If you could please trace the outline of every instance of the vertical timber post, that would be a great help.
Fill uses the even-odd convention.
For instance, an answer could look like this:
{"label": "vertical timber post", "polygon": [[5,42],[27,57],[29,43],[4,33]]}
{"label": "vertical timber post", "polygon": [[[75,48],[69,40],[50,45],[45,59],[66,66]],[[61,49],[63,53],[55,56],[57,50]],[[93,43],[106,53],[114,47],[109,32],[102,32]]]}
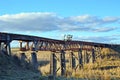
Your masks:
{"label": "vertical timber post", "polygon": [[85,50],[84,55],[84,64],[88,63],[88,55],[87,50]]}
{"label": "vertical timber post", "polygon": [[27,63],[26,65],[26,58],[27,58],[25,54],[26,53],[21,53],[20,56],[21,61],[21,65],[24,67],[26,67]]}
{"label": "vertical timber post", "polygon": [[56,58],[55,53],[52,53],[51,56],[50,61],[51,59],[50,64],[50,70],[51,76],[54,78],[51,80],[55,80],[56,74],[57,62]]}
{"label": "vertical timber post", "polygon": [[85,53],[86,55],[86,63],[90,62],[89,61],[88,57],[88,53],[87,49]]}
{"label": "vertical timber post", "polygon": [[95,51],[96,50],[92,49],[92,63],[96,62],[95,61]]}
{"label": "vertical timber post", "polygon": [[4,54],[8,55],[7,52],[6,45],[5,47],[5,42],[1,42],[1,53]]}
{"label": "vertical timber post", "polygon": [[0,54],[2,49],[1,46],[1,41],[0,43]]}
{"label": "vertical timber post", "polygon": [[65,58],[65,54],[64,50],[61,50],[60,58],[61,60],[60,59],[61,63],[61,76],[64,76],[66,71],[66,63]]}
{"label": "vertical timber post", "polygon": [[[102,59],[101,52],[101,47],[98,47],[98,52],[100,60]],[[109,56],[109,58],[110,58],[110,57]]]}
{"label": "vertical timber post", "polygon": [[7,51],[8,55],[11,55],[11,51],[10,42],[8,42],[7,45]]}
{"label": "vertical timber post", "polygon": [[86,61],[86,51],[84,49],[84,57],[83,55],[84,65]]}
{"label": "vertical timber post", "polygon": [[21,53],[21,58],[20,56],[21,60],[21,61],[25,61],[26,58],[25,53]]}
{"label": "vertical timber post", "polygon": [[34,44],[34,51],[37,51],[37,43],[39,42],[35,41],[33,42]]}
{"label": "vertical timber post", "polygon": [[34,52],[32,52],[31,55],[32,61],[31,59],[32,62],[32,66],[33,64],[34,69],[38,69],[38,65],[36,53]]}
{"label": "vertical timber post", "polygon": [[83,67],[83,62],[82,57],[83,59],[82,53],[82,49],[79,49],[78,54],[79,67],[80,70],[80,67]]}
{"label": "vertical timber post", "polygon": [[29,42],[26,42],[26,50],[29,50]]}
{"label": "vertical timber post", "polygon": [[75,67],[76,62],[75,64],[75,58],[73,54],[73,52],[71,52],[70,55],[70,66],[73,70]]}
{"label": "vertical timber post", "polygon": [[19,41],[20,45],[20,51],[22,48],[22,41]]}
{"label": "vertical timber post", "polygon": [[11,36],[7,35],[7,40],[6,44],[7,54],[10,55],[11,55],[11,51],[10,42],[11,42],[10,37]]}
{"label": "vertical timber post", "polygon": [[2,42],[0,42],[0,54],[2,53],[2,49],[3,45],[2,47]]}

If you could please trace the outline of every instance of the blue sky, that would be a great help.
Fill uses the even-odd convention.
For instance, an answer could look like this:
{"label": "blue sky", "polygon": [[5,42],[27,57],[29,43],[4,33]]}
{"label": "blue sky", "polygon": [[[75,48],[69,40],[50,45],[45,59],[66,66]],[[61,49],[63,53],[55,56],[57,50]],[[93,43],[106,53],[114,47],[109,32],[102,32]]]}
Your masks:
{"label": "blue sky", "polygon": [[75,40],[90,41],[105,43],[120,43],[120,9],[119,11],[120,5],[120,1],[118,0],[92,0],[1,0],[0,5],[0,32],[6,32],[23,34],[34,35],[38,36],[51,38],[56,39],[63,39],[63,35],[65,34],[69,34],[73,35],[73,39]]}

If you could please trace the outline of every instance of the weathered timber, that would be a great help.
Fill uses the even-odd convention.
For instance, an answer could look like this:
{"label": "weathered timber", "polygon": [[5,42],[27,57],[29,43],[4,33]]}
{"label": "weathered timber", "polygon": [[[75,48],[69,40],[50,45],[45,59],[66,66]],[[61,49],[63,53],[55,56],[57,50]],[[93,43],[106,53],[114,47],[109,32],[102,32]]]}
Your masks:
{"label": "weathered timber", "polygon": [[88,51],[86,49],[85,55],[85,57],[86,55],[85,60],[86,58],[85,63],[89,63],[89,58]]}
{"label": "weathered timber", "polygon": [[65,58],[65,54],[64,50],[61,50],[60,57],[61,69],[61,76],[64,76],[66,71],[66,63]]}
{"label": "weathered timber", "polygon": [[32,52],[31,55],[32,60],[31,61],[34,68],[34,69],[38,69],[38,64],[37,57],[35,52]]}
{"label": "weathered timber", "polygon": [[70,66],[73,70],[75,68],[76,64],[75,60],[75,56],[74,56],[73,52],[70,52]]}
{"label": "weathered timber", "polygon": [[26,62],[26,58],[27,58],[25,54],[26,53],[20,53],[20,58],[22,67],[26,67],[27,63]]}
{"label": "weathered timber", "polygon": [[[70,41],[58,40],[46,38],[34,36],[24,35],[18,34],[6,33],[0,32],[0,42],[7,42],[9,38],[12,42],[14,40],[20,41],[31,42],[35,43],[33,42],[37,42],[36,45],[37,43],[37,48],[34,48],[38,50],[51,51],[61,51],[62,49],[67,50],[78,50],[79,48],[79,44],[86,46],[101,47],[109,47],[110,48],[112,46],[120,46],[116,44],[111,44],[113,45],[109,44],[98,43],[92,42],[78,41]],[[85,50],[86,49],[90,51],[92,49],[88,47],[84,47],[83,49]],[[42,43],[45,44],[41,46],[40,44]],[[7,37],[8,35],[9,37],[8,39]],[[26,50],[27,52],[27,49],[23,49]]]}
{"label": "weathered timber", "polygon": [[83,65],[83,58],[82,53],[82,49],[79,49],[78,52],[78,58],[79,66],[79,70]]}
{"label": "weathered timber", "polygon": [[26,50],[29,50],[29,42],[26,42]]}
{"label": "weathered timber", "polygon": [[11,40],[9,35],[7,35],[6,48],[8,56],[9,55],[11,55],[11,48],[10,44]]}
{"label": "weathered timber", "polygon": [[20,61],[25,61],[26,57],[25,53],[21,53],[20,59],[22,60]]}
{"label": "weathered timber", "polygon": [[57,61],[56,58],[55,53],[52,53],[50,59],[50,73],[53,78],[51,79],[54,80],[55,80],[56,72],[57,65]]}
{"label": "weathered timber", "polygon": [[95,61],[95,51],[96,50],[92,49],[92,63],[96,62]]}
{"label": "weathered timber", "polygon": [[11,51],[10,42],[7,42],[6,48],[7,50],[7,54],[10,55],[11,55]]}

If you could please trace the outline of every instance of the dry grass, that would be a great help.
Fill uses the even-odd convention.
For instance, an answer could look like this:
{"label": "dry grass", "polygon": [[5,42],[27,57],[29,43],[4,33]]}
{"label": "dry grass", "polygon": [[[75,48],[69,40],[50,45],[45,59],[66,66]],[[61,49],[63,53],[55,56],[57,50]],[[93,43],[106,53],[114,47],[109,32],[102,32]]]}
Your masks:
{"label": "dry grass", "polygon": [[[103,48],[101,52],[103,58],[102,59],[98,58],[97,58],[95,63],[94,64],[90,63],[84,65],[83,69],[79,70],[80,69],[75,70],[77,71],[70,69],[68,61],[66,64],[67,68],[66,73],[66,77],[70,77],[83,78],[87,78],[89,80],[115,80],[120,79],[120,53],[118,53],[118,52],[111,49],[105,48]],[[37,56],[40,66],[38,69],[42,72],[43,75],[49,75],[50,71],[50,65],[49,60],[50,62],[50,56],[51,52],[41,51],[40,50],[37,54]],[[29,61],[30,59],[31,61],[30,51],[24,53],[27,55]],[[68,53],[70,52],[67,52],[66,57],[67,62],[69,59],[69,55]],[[57,68],[60,67],[60,64],[58,60]],[[59,76],[60,73],[60,70],[57,72]],[[15,52],[18,50],[13,50],[13,52]],[[59,57],[59,54],[57,54],[57,57]],[[77,56],[77,55],[75,52],[74,54]],[[77,62],[76,63],[78,64],[78,61],[76,60]],[[18,54],[21,52],[16,53]]]}
{"label": "dry grass", "polygon": [[17,56],[10,56],[2,54],[0,54],[0,80],[39,80],[39,76],[40,76],[39,72],[35,70],[34,71],[31,65],[30,67],[30,64],[25,61],[23,62],[26,64],[22,65],[23,61],[22,63]]}
{"label": "dry grass", "polygon": [[[104,62],[103,60],[102,65],[100,61],[100,63],[98,62],[94,64],[88,64],[84,65],[84,68],[80,70],[78,70],[71,75],[74,76],[78,78],[82,78],[93,79],[105,80],[118,79],[119,78],[120,80],[120,62],[116,61],[112,62],[113,61],[110,61],[106,62],[108,61]],[[106,64],[107,63],[109,64]]]}

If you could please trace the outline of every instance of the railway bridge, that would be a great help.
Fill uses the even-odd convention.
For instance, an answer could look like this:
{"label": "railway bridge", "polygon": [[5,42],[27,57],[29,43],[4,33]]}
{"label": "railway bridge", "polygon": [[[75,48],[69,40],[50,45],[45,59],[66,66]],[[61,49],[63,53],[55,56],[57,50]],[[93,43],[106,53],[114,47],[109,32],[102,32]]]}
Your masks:
{"label": "railway bridge", "polygon": [[[24,35],[18,34],[6,33],[0,32],[0,51],[3,52],[1,51],[6,51],[7,55],[11,55],[11,47],[10,43],[15,40],[19,42],[19,47],[20,51],[33,51],[32,57],[34,58],[32,59],[35,66],[36,67],[38,66],[37,63],[36,55],[37,51],[51,51],[52,55],[51,53],[50,69],[50,73],[53,75],[57,75],[56,74],[59,69],[61,69],[61,75],[65,75],[66,67],[65,53],[66,51],[70,51],[70,60],[71,68],[75,68],[77,67],[81,68],[83,65],[83,64],[91,62],[94,63],[96,59],[96,57],[100,56],[100,50],[103,48],[111,48],[113,46],[118,46],[114,44],[97,43],[93,42],[77,41],[70,41],[58,40],[46,38],[34,36]],[[57,60],[56,53],[60,53],[60,58],[59,60],[61,64],[61,66],[58,70],[56,66]],[[76,67],[75,60],[76,59],[77,59],[79,63]],[[78,56],[75,56],[73,52],[78,52]]]}
{"label": "railway bridge", "polygon": [[70,41],[58,40],[46,38],[34,36],[22,35],[18,34],[4,33],[0,32],[0,46],[2,42],[2,45],[3,43],[6,49],[8,54],[11,54],[10,49],[10,43],[15,40],[18,41],[19,41],[20,45],[20,50],[23,51],[31,50],[32,51],[57,51],[66,50],[64,51],[69,50],[74,50],[72,51],[81,49],[84,50],[91,50],[97,48],[110,47],[114,45],[113,43],[112,45],[110,44],[97,43],[93,42],[77,41]]}

